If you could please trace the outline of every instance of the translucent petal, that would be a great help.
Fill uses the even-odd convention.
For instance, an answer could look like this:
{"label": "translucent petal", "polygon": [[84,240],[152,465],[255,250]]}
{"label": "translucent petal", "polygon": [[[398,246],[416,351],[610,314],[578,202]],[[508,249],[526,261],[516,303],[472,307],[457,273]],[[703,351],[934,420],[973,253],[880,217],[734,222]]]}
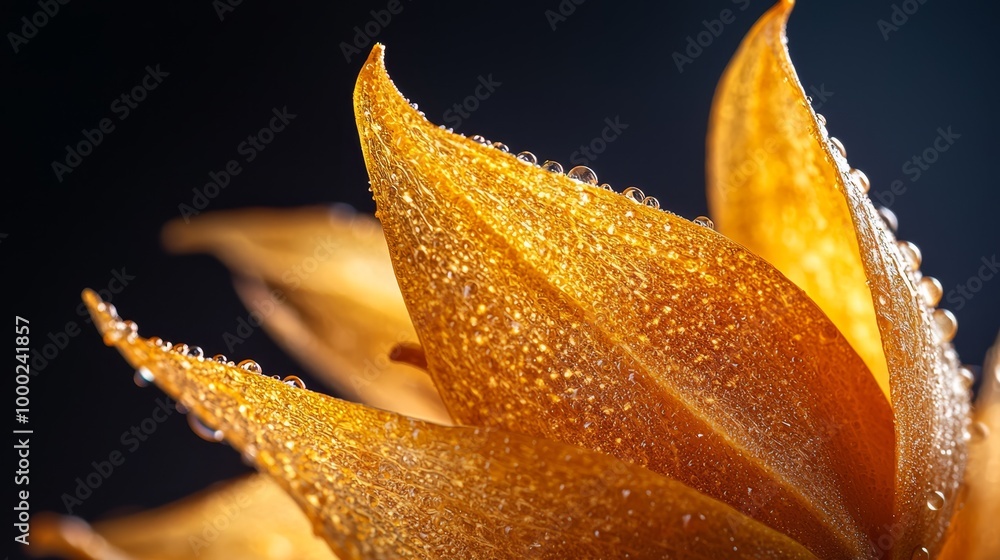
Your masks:
{"label": "translucent petal", "polygon": [[216,486],[176,503],[152,510],[98,522],[92,526],[77,518],[46,515],[34,519],[31,552],[36,555],[53,555],[90,560],[227,560],[239,559],[274,560],[337,560],[325,541],[313,534],[309,520],[294,501],[275,483],[264,475],[256,475]]}
{"label": "translucent petal", "polygon": [[495,426],[600,450],[677,479],[791,535],[820,555],[863,556],[891,516],[892,427],[890,407],[865,365],[815,303],[769,264],[716,232],[616,194],[533,166],[510,155],[438,128],[421,117],[396,90],[385,71],[379,46],[363,67],[355,93],[356,115],[373,190],[400,286],[442,398],[457,423]]}
{"label": "translucent petal", "polygon": [[158,385],[207,424],[223,431],[226,440],[290,493],[337,555],[346,558],[522,558],[645,558],[686,556],[694,558],[812,558],[804,548],[787,537],[683,485],[601,453],[494,429],[442,426],[328,397],[235,367],[174,352],[135,335],[131,335],[90,290],[83,296],[106,343],[115,345],[133,367],[149,369]]}
{"label": "translucent petal", "polygon": [[[766,13],[747,36],[719,86],[714,104],[709,144],[710,196],[722,230],[768,259],[806,290],[835,321],[890,392],[896,427],[895,523],[891,538],[894,557],[908,559],[923,547],[933,556],[937,551],[955,503],[967,452],[961,434],[968,414],[969,395],[959,381],[957,356],[935,327],[932,311],[918,295],[918,278],[867,196],[857,173],[852,173],[837,144],[825,136],[825,127],[811,109],[789,59],[783,30],[793,2],[785,0]],[[942,507],[928,508],[928,494],[939,493],[945,498]],[[750,161],[752,172],[738,172],[744,162]],[[880,372],[883,359],[888,377]]]}
{"label": "translucent petal", "polygon": [[221,259],[237,276],[237,289],[246,306],[263,318],[265,328],[294,356],[346,398],[415,417],[446,423],[451,421],[427,373],[389,361],[388,355],[396,343],[417,341],[395,280],[384,239],[377,221],[343,207],[329,208],[318,207],[292,210],[249,210],[209,213],[186,223],[177,219],[164,229],[164,243],[172,250],[182,252],[208,251]]}
{"label": "translucent petal", "polygon": [[888,398],[889,392],[888,372],[867,281],[851,219],[840,185],[841,178],[836,167],[830,165],[820,144],[825,142],[785,49],[784,24],[793,2],[782,1],[763,17],[748,34],[720,82],[713,107],[708,144],[708,194],[711,210],[719,231],[741,243],[779,269],[809,295],[823,309],[865,361]]}

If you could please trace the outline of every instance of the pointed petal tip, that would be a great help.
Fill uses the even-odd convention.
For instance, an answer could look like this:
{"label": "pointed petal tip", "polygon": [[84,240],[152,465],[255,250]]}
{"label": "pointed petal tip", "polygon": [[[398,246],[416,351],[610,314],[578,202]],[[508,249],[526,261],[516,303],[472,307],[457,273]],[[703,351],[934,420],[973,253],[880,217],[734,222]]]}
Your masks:
{"label": "pointed petal tip", "polygon": [[[743,557],[809,558],[809,553],[794,541],[681,484],[603,454],[507,432],[439,426],[294,388],[268,377],[191,354],[139,336],[132,332],[110,339],[132,366],[149,368],[158,385],[200,418],[215,421],[229,442],[296,499],[335,553],[355,557],[402,557],[433,549],[450,557],[458,550],[470,552],[485,544],[501,556],[520,557],[535,550],[557,526],[560,539],[546,544],[559,550],[589,550],[607,556],[627,538],[639,556],[658,556],[694,545],[708,547],[710,557],[738,548]],[[84,294],[98,324],[119,332],[119,320],[91,291]],[[530,515],[508,514],[503,505],[512,496],[525,496],[519,507],[530,508]],[[440,515],[426,504],[436,502],[459,518],[455,523],[439,524]],[[704,512],[695,533],[678,520],[690,512]],[[566,515],[589,507],[608,513],[603,516]],[[400,487],[413,492],[415,497],[401,499]]]}

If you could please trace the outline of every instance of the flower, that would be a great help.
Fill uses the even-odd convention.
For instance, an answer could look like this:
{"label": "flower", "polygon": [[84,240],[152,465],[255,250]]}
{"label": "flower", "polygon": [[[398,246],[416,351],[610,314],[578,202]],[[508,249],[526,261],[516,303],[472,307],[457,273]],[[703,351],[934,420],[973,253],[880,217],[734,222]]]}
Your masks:
{"label": "flower", "polygon": [[[260,511],[247,511],[212,540],[198,532],[209,497],[90,529],[66,521],[51,521],[45,534],[52,546],[90,557],[178,558],[193,555],[329,558],[331,553],[306,532],[309,524],[338,557],[642,557],[849,558],[994,557],[997,538],[980,527],[996,508],[997,440],[983,437],[997,422],[995,356],[975,419],[970,416],[970,382],[950,343],[956,328],[953,315],[937,307],[941,286],[920,273],[916,246],[895,239],[891,221],[866,198],[867,182],[809,106],[784,47],[784,25],[793,3],[785,0],[763,16],[744,41],[718,87],[709,136],[709,195],[721,234],[704,218],[694,223],[658,209],[659,203],[631,187],[620,195],[600,187],[592,171],[575,167],[567,176],[482,138],[467,139],[432,125],[400,95],[384,70],[382,47],[374,48],[355,90],[356,116],[382,229],[359,217],[315,211],[208,216],[189,228],[168,227],[166,241],[176,249],[216,251],[241,277],[237,288],[280,339],[359,405],[304,390],[297,378],[271,379],[254,362],[204,357],[202,349],[145,338],[91,291],[83,296],[106,342],[189,411],[199,430],[224,439],[295,500],[282,499],[263,477],[234,483],[212,495],[252,496]],[[397,364],[366,362],[392,348]],[[276,513],[289,524],[261,529]]]}

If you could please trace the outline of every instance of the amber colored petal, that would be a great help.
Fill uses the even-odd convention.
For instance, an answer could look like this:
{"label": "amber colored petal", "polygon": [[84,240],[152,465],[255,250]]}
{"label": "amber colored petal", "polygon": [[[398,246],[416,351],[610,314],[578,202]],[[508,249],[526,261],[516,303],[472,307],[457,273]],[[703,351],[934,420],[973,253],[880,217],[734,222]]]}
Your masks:
{"label": "amber colored petal", "polygon": [[713,107],[708,144],[708,195],[713,218],[720,231],[758,254],[795,282],[823,309],[865,361],[885,394],[889,395],[888,371],[865,273],[843,193],[834,188],[840,180],[838,170],[830,165],[818,138],[816,122],[785,49],[784,25],[794,2],[782,1],[761,18],[744,40],[720,82]]}
{"label": "amber colored petal", "polygon": [[211,213],[186,223],[177,219],[166,227],[162,238],[169,249],[180,252],[209,252],[220,258],[237,276],[237,290],[248,308],[262,318],[265,327],[294,356],[346,398],[396,412],[441,423],[451,423],[429,375],[410,366],[389,362],[389,352],[397,343],[417,340],[393,274],[385,242],[378,221],[345,208],[315,208],[288,210],[247,210]]}
{"label": "amber colored petal", "polygon": [[381,47],[376,47],[361,73],[355,92],[356,115],[376,201],[399,282],[442,398],[457,423],[490,425],[599,450],[670,476],[786,532],[822,556],[861,556],[891,517],[892,441],[891,409],[862,361],[810,298],[766,262],[712,230],[559,174],[554,174],[430,124],[399,95],[385,71]]}
{"label": "amber colored petal", "polygon": [[207,424],[223,432],[227,441],[289,492],[338,556],[349,558],[660,558],[813,558],[801,545],[723,504],[678,483],[606,455],[560,443],[487,428],[441,426],[289,386],[278,380],[211,360],[185,355],[134,334],[92,291],[83,296],[106,343],[114,345],[132,366],[148,370],[159,386]]}
{"label": "amber colored petal", "polygon": [[950,535],[941,556],[941,560],[995,560],[1000,557],[1000,533],[997,529],[997,522],[1000,517],[1000,335],[990,351],[983,369],[983,379],[980,395],[976,401],[972,424],[967,428],[971,441],[968,466],[962,491],[965,496],[964,506],[960,503],[958,512],[949,529]]}
{"label": "amber colored petal", "polygon": [[[933,312],[918,295],[919,272],[909,271],[894,238],[864,192],[863,182],[850,168],[811,109],[792,66],[785,46],[784,27],[793,2],[785,0],[766,13],[746,38],[719,86],[713,111],[709,148],[710,192],[718,221],[727,233],[768,259],[806,290],[836,322],[876,374],[880,375],[878,352],[884,355],[896,425],[895,526],[890,539],[895,557],[908,559],[925,547],[932,555],[939,550],[965,465],[966,447],[961,435],[968,414],[969,396],[960,380],[955,351],[934,326]],[[935,491],[946,496],[943,507],[936,504]],[[756,162],[743,173],[739,171],[749,161]],[[881,349],[869,346],[881,339]]]}
{"label": "amber colored petal", "polygon": [[78,560],[225,560],[244,559],[267,560],[337,560],[326,542],[314,535],[309,520],[284,490],[265,475],[253,475],[239,480],[218,485],[181,501],[156,509],[99,522],[90,525],[76,518],[48,515],[34,519],[32,541],[29,551],[36,555],[58,555]]}

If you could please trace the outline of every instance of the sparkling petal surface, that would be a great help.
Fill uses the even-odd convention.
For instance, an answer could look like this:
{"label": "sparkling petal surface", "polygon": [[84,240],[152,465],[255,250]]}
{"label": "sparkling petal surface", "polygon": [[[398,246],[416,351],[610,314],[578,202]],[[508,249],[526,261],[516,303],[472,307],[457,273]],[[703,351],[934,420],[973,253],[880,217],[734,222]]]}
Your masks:
{"label": "sparkling petal surface", "polygon": [[820,135],[817,123],[786,52],[784,26],[793,2],[781,1],[753,27],[730,63],[718,87],[712,111],[708,147],[708,196],[712,214],[720,231],[760,255],[802,288],[826,313],[863,358],[888,397],[889,377],[876,318],[850,215],[842,191],[842,178],[818,144],[826,142]]}
{"label": "sparkling petal surface", "polygon": [[[870,346],[880,339],[896,426],[895,523],[899,529],[892,534],[893,556],[909,560],[921,547],[937,553],[954,506],[967,454],[961,430],[968,417],[969,397],[958,375],[958,360],[948,340],[934,325],[935,312],[919,297],[919,273],[912,272],[914,253],[906,244],[902,249],[871,203],[837,145],[825,136],[825,129],[810,108],[785,48],[784,26],[793,2],[784,0],[766,14],[747,37],[717,90],[709,144],[710,195],[722,229],[772,262],[808,291],[840,326],[879,377],[878,349]],[[943,507],[928,508],[928,493],[940,492],[945,498]],[[753,173],[733,176],[742,161],[755,161]],[[872,332],[872,316],[879,331]],[[942,309],[935,315],[947,318]]]}
{"label": "sparkling petal surface", "polygon": [[248,308],[262,317],[265,328],[300,361],[344,397],[373,406],[440,423],[451,421],[427,373],[388,360],[393,345],[417,340],[396,283],[380,226],[371,217],[355,214],[351,209],[320,207],[290,210],[250,210],[210,213],[186,223],[177,219],[164,229],[164,243],[172,250],[182,252],[209,252],[220,258],[237,276],[237,290]]}
{"label": "sparkling petal surface", "polygon": [[356,117],[378,209],[403,294],[444,403],[458,423],[495,426],[600,450],[678,479],[791,535],[822,556],[863,556],[891,516],[892,424],[889,406],[864,363],[815,304],[769,264],[711,229],[634,202],[625,197],[537,167],[434,126],[409,106],[386,75],[380,47],[376,47],[361,73],[355,92]]}
{"label": "sparkling petal surface", "polygon": [[57,554],[64,557],[83,560],[221,560],[245,559],[266,560],[337,560],[326,542],[314,535],[308,519],[295,502],[276,484],[265,475],[255,475],[214,487],[176,503],[152,510],[99,522],[91,526],[76,518],[47,516],[35,520],[30,551],[37,555]]}
{"label": "sparkling petal surface", "polygon": [[83,296],[106,342],[115,346],[132,366],[149,370],[158,385],[206,423],[225,432],[226,440],[292,494],[337,555],[346,558],[493,558],[497,557],[580,558],[812,558],[799,544],[726,506],[679,483],[593,451],[494,429],[442,426],[340,400],[289,385],[260,374],[171,351],[131,334],[89,290]]}

